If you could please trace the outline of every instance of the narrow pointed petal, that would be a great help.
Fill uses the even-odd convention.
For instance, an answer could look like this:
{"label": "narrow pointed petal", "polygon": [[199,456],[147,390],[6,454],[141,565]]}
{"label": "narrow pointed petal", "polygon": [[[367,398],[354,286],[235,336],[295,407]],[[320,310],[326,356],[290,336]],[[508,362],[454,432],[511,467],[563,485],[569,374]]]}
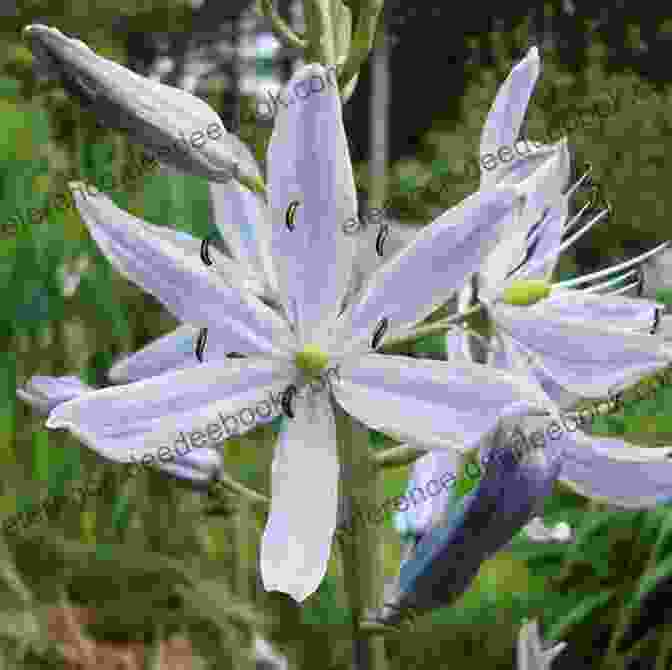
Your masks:
{"label": "narrow pointed petal", "polygon": [[24,389],[17,389],[17,396],[43,414],[47,414],[58,405],[95,389],[83,383],[78,377],[70,376],[59,377],[39,376],[33,376],[28,381]]}
{"label": "narrow pointed petal", "polygon": [[[157,339],[135,353],[123,357],[113,364],[108,373],[108,378],[115,384],[127,383],[162,374],[172,370],[192,368],[202,365],[194,352],[201,329],[185,324],[168,334]],[[203,358],[206,363],[226,358],[227,354],[234,353],[249,356],[256,354],[257,350],[251,347],[235,350],[242,343],[236,338],[230,339],[226,333],[215,329],[208,329],[207,343]]]}
{"label": "narrow pointed petal", "polygon": [[542,649],[537,620],[526,622],[520,629],[517,648],[517,670],[550,670],[554,660],[567,646],[567,642],[561,642],[546,650]]}
{"label": "narrow pointed petal", "polygon": [[498,229],[506,224],[516,196],[514,190],[508,188],[475,193],[442,215],[430,225],[422,229],[406,248],[386,263],[369,278],[358,299],[346,313],[339,324],[342,333],[357,342],[370,338],[381,318],[388,318],[390,328],[399,329],[413,325],[430,314],[454,290],[460,289],[468,276],[478,269],[481,262],[496,242]]}
{"label": "narrow pointed petal", "polygon": [[560,198],[555,204],[551,205],[545,213],[538,233],[532,241],[528,241],[528,254],[525,260],[525,265],[521,268],[520,277],[550,280],[559,259],[559,255],[554,255],[553,251],[559,249],[562,239],[564,225],[568,215],[568,199]]}
{"label": "narrow pointed petal", "polygon": [[[228,284],[249,292],[260,297],[270,297],[268,284],[264,282],[264,277],[254,269],[249,270],[243,265],[228,257],[211,244],[208,249],[208,254],[213,263],[211,269]],[[182,249],[186,256],[195,261],[202,262],[201,256],[203,240],[198,239],[183,231],[177,231],[167,226],[157,226],[138,219],[138,224],[157,237],[165,240],[171,245]]]}
{"label": "narrow pointed petal", "polygon": [[587,397],[604,397],[611,391],[633,384],[643,376],[666,366],[672,358],[672,348],[662,340],[638,333],[630,333],[609,325],[558,316],[551,310],[545,310],[542,301],[530,307],[518,307],[497,303],[490,308],[497,324],[529,352],[536,356],[536,362],[553,380],[568,391]]}
{"label": "narrow pointed petal", "polygon": [[[464,497],[456,509],[450,511],[446,521],[436,525],[417,545],[413,554],[401,567],[398,584],[398,595],[394,603],[401,608],[412,607],[417,613],[452,604],[471,584],[482,563],[504,546],[536,513],[542,501],[552,490],[553,483],[560,470],[561,451],[553,448],[528,453],[525,457],[519,459],[507,445],[504,426],[499,428],[494,448],[486,453],[484,475],[473,491]],[[389,607],[384,608],[380,619],[385,623],[397,623],[400,613]],[[507,426],[514,425],[509,418]]]}
{"label": "narrow pointed petal", "polygon": [[[43,414],[47,414],[60,405],[84,394],[94,392],[98,389],[82,383],[77,377],[52,377],[34,376],[29,380],[25,390],[17,389],[17,395],[22,399],[30,404]],[[162,470],[177,477],[191,481],[207,481],[217,473],[222,466],[222,458],[216,449],[208,448],[192,453],[188,453],[184,455],[174,454],[168,463],[159,459],[155,464]]]}
{"label": "narrow pointed petal", "polygon": [[[213,220],[233,257],[249,274],[259,276],[274,293],[278,291],[277,278],[270,252],[271,224],[268,210],[261,197],[234,181],[225,184],[212,182],[209,185]],[[251,152],[244,146],[244,151],[248,153],[249,162],[255,166],[257,178],[262,179]]]}
{"label": "narrow pointed petal", "polygon": [[[532,47],[523,60],[514,67],[500,87],[486,119],[481,135],[480,148],[480,156],[491,153],[496,155],[498,150],[502,147],[511,147],[518,138],[527,107],[540,72],[540,60],[537,47]],[[488,171],[482,168],[481,186],[489,185],[498,181],[498,170]]]}
{"label": "narrow pointed petal", "polygon": [[300,603],[316,591],[326,572],[333,537],[337,522],[339,465],[338,461],[335,420],[328,393],[308,393],[305,397],[297,396],[294,419],[287,422],[280,433],[273,461],[271,480],[271,507],[261,546],[261,572],[266,591],[282,591]]}
{"label": "narrow pointed petal", "polygon": [[654,507],[661,499],[672,496],[672,447],[637,447],[615,438],[591,437],[580,432],[563,434],[564,457],[560,478],[582,495],[598,501],[626,508],[638,509]]}
{"label": "narrow pointed petal", "polygon": [[573,290],[565,291],[554,289],[551,295],[543,301],[543,310],[545,314],[553,314],[562,319],[576,319],[583,320],[587,323],[603,324],[626,331],[637,329],[650,329],[654,323],[656,311],[662,308],[661,304],[648,300],[606,295],[583,294]]}
{"label": "narrow pointed petal", "polygon": [[433,450],[414,463],[405,495],[413,502],[413,506],[404,511],[396,512],[397,516],[403,517],[406,533],[420,537],[426,533],[448,503],[451,495],[450,481],[454,484],[459,467],[459,456],[454,450]]}
{"label": "narrow pointed petal", "polygon": [[[320,342],[322,330],[338,315],[350,281],[357,236],[345,232],[346,221],[357,216],[357,198],[337,86],[332,84],[326,70],[317,63],[300,68],[283,91],[283,96],[294,101],[287,108],[279,110],[267,153],[269,202],[272,213],[272,246],[281,293],[288,308],[292,299],[296,301],[298,328],[304,344]],[[308,91],[308,96],[299,95],[299,91]]]}
{"label": "narrow pointed petal", "polygon": [[447,447],[463,451],[475,445],[483,436],[494,429],[502,417],[523,410],[537,411],[546,409],[551,403],[536,386],[523,377],[465,362],[447,363],[440,361],[374,354],[349,358],[339,366],[339,381],[332,386],[334,396],[347,412],[372,428],[399,436],[399,441],[409,441],[429,447]]}
{"label": "narrow pointed petal", "polygon": [[[256,425],[270,421],[281,412],[279,396],[295,378],[295,366],[289,361],[257,358],[244,360],[234,359],[203,365],[195,369],[179,370],[124,386],[107,388],[90,393],[60,405],[49,414],[46,428],[67,428],[87,446],[106,458],[120,462],[129,462],[146,454],[155,455],[162,445],[172,450],[174,445],[185,444],[186,434],[203,448],[208,424],[219,424],[219,432],[211,431],[213,443],[234,435],[244,434]],[[203,437],[193,438],[194,432],[200,432]]]}
{"label": "narrow pointed petal", "polygon": [[58,30],[39,24],[26,26],[23,33],[36,58],[49,73],[57,76],[64,88],[110,128],[127,130],[132,140],[141,144],[161,161],[185,171],[216,181],[228,181],[240,174],[247,175],[253,172],[244,157],[238,154],[239,141],[233,142],[221,119],[207,103],[185,91],[139,75],[116,63],[97,55],[83,42],[66,36]]}
{"label": "narrow pointed petal", "polygon": [[227,332],[233,344],[240,348],[278,355],[288,351],[294,338],[286,321],[255,297],[238,287],[230,285],[193,255],[186,255],[183,249],[165,236],[158,235],[140,220],[119,208],[104,194],[81,193],[74,184],[72,188],[78,209],[93,238],[114,267],[132,281],[156,297],[178,319],[199,327],[209,327]]}

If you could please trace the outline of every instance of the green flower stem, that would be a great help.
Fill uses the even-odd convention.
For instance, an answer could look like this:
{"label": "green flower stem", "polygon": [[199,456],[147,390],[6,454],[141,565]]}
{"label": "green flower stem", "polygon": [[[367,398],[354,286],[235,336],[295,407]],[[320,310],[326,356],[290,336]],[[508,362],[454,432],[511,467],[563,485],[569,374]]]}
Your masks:
{"label": "green flower stem", "polygon": [[239,482],[228,476],[228,475],[220,471],[219,478],[212,488],[214,493],[218,487],[226,489],[244,498],[253,504],[261,504],[267,507],[271,504],[268,497],[253,490],[248,488]]}
{"label": "green flower stem", "polygon": [[336,65],[334,38],[329,0],[304,0],[303,8],[305,21],[307,28],[307,44],[305,48],[306,62],[317,62],[325,66]]}
{"label": "green flower stem", "polygon": [[273,0],[261,0],[261,4],[264,14],[271,22],[274,34],[278,37],[279,41],[288,47],[305,50],[309,43],[301,36],[297,35],[278,13],[273,3]]}
{"label": "green flower stem", "polygon": [[339,84],[342,91],[358,73],[373,47],[379,15],[383,7],[383,0],[363,0],[358,4],[357,11],[353,11],[353,19],[355,27],[348,55],[339,76]]}
{"label": "green flower stem", "polygon": [[461,323],[469,318],[468,317],[482,309],[482,304],[478,303],[462,313],[456,314],[448,318],[423,326],[418,327],[406,334],[396,337],[384,338],[378,350],[383,353],[392,353],[399,347],[405,346],[426,336],[449,331],[456,325]]}
{"label": "green flower stem", "polygon": [[365,510],[375,509],[378,505],[377,469],[369,458],[369,434],[367,428],[346,413],[336,403],[332,403],[336,419],[336,430],[341,474],[339,483],[343,517],[353,519],[352,532],[338,534],[342,560],[345,585],[352,615],[353,637],[354,670],[388,670],[388,662],[385,654],[384,639],[380,637],[375,638],[362,630],[360,621],[369,609],[379,609],[382,605],[383,576],[379,559],[380,543],[380,529],[377,524],[354,523],[354,509]]}
{"label": "green flower stem", "polygon": [[399,446],[376,452],[371,455],[371,460],[378,469],[389,467],[398,467],[408,465],[414,462],[419,458],[427,454],[428,451],[419,447],[408,445]]}

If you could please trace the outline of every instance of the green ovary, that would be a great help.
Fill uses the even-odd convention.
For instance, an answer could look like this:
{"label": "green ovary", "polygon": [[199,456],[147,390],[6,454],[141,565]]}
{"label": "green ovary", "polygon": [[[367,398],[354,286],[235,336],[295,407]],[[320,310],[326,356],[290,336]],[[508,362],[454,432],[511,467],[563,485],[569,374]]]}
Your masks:
{"label": "green ovary", "polygon": [[295,354],[295,362],[298,368],[310,378],[318,377],[327,365],[329,360],[328,356],[317,347],[312,345],[307,345],[302,351]]}
{"label": "green ovary", "polygon": [[503,292],[502,301],[507,304],[521,306],[528,306],[534,304],[540,300],[548,297],[551,291],[551,287],[549,283],[544,280],[520,280],[514,282]]}

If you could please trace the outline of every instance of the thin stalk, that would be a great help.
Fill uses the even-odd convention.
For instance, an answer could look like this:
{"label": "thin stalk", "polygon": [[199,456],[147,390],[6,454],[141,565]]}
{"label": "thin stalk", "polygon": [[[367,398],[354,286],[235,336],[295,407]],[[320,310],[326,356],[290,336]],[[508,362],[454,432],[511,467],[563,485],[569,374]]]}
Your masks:
{"label": "thin stalk", "polygon": [[480,302],[465,311],[442,320],[430,324],[425,326],[420,326],[405,334],[394,337],[384,338],[378,350],[383,353],[393,353],[393,350],[401,346],[409,344],[429,335],[450,331],[454,326],[464,322],[471,315],[481,310],[483,306]]}
{"label": "thin stalk", "polygon": [[352,527],[351,532],[338,534],[341,551],[345,587],[350,606],[353,634],[353,670],[388,670],[388,666],[383,637],[373,637],[361,629],[360,621],[369,609],[378,609],[382,604],[383,577],[379,557],[379,527],[375,524],[355,523],[355,512],[376,509],[378,500],[377,489],[377,469],[371,461],[369,455],[369,440],[367,428],[346,413],[337,404],[333,403],[336,420],[336,427],[341,474],[339,486],[343,505],[341,510],[346,518],[351,519]]}

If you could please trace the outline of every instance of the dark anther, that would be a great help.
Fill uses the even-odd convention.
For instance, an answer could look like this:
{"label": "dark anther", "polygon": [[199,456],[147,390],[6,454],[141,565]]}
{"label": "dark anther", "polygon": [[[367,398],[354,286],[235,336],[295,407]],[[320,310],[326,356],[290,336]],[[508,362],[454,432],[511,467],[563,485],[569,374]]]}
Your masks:
{"label": "dark anther", "polygon": [[209,255],[209,246],[212,240],[213,236],[209,236],[203,240],[201,246],[200,255],[201,259],[206,266],[210,266],[214,264]]}
{"label": "dark anther", "polygon": [[203,355],[207,341],[207,337],[208,329],[204,328],[200,330],[196,344],[195,354],[199,362],[203,363]]}
{"label": "dark anther", "polygon": [[300,203],[299,201],[292,201],[289,206],[286,213],[286,221],[285,221],[287,228],[291,231],[293,231],[295,227],[294,220],[296,210]]}
{"label": "dark anther", "polygon": [[387,330],[389,325],[389,320],[384,317],[377,326],[372,338],[371,347],[372,349],[376,349],[380,342],[383,336]]}
{"label": "dark anther", "polygon": [[644,286],[644,274],[640,266],[637,269],[637,297],[641,297],[643,292]]}
{"label": "dark anther", "polygon": [[226,354],[227,359],[228,358],[245,358],[248,356],[239,353],[237,352],[231,352]]}
{"label": "dark anther", "polygon": [[284,412],[289,418],[293,419],[295,415],[294,415],[291,404],[294,395],[298,394],[298,390],[295,385],[291,385],[283,392],[281,404]]}
{"label": "dark anther", "polygon": [[651,335],[655,334],[659,326],[660,320],[660,309],[656,307],[654,317],[654,322],[652,327],[649,331]]}
{"label": "dark anther", "polygon": [[383,247],[384,243],[388,236],[389,232],[389,224],[383,224],[380,229],[377,236],[376,241],[376,251],[381,258],[383,255]]}

